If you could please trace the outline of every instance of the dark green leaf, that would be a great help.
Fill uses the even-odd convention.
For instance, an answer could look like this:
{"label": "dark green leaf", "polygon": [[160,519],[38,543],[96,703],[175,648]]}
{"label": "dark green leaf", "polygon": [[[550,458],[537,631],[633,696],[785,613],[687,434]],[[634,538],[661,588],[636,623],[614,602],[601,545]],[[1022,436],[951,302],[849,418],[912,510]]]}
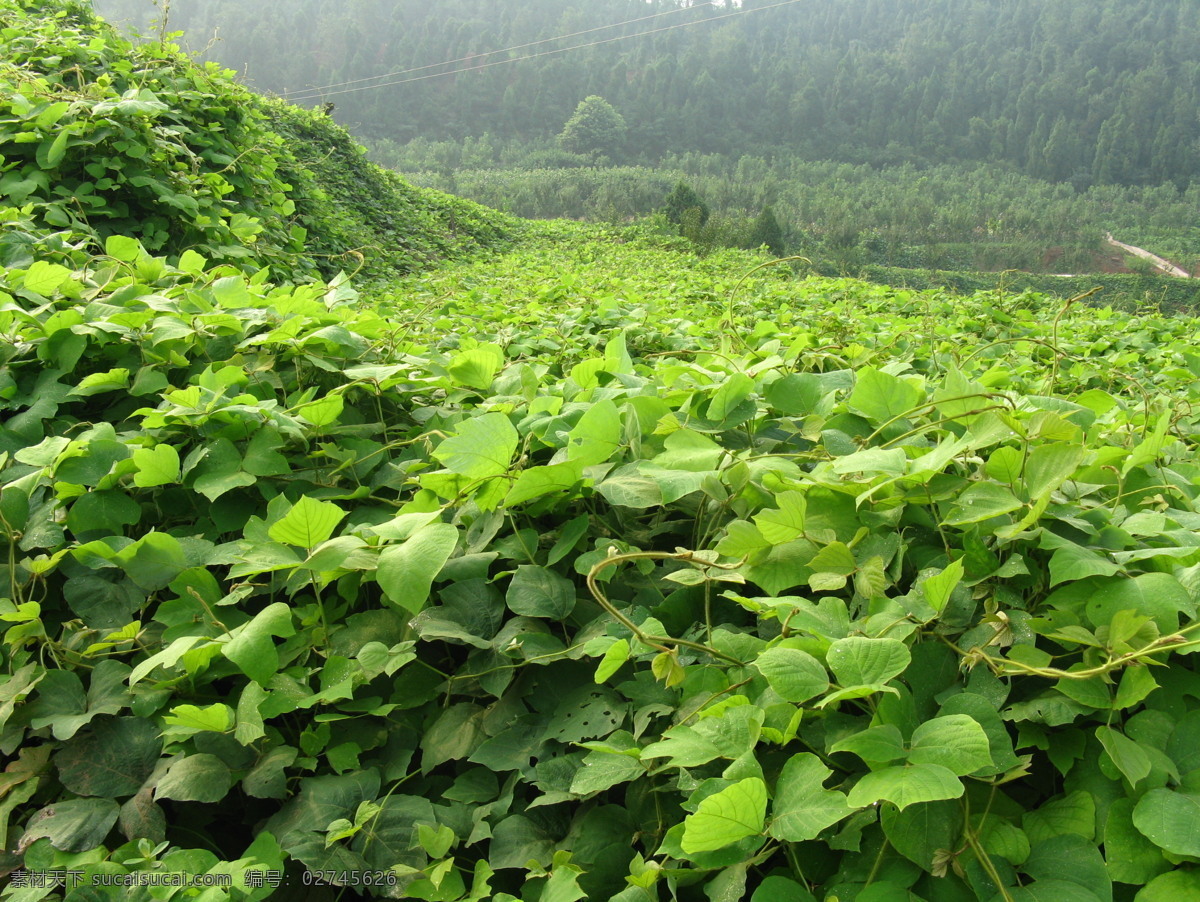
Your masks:
{"label": "dark green leaf", "polygon": [[90,798],[59,801],[40,809],[28,821],[25,832],[19,843],[19,847],[23,848],[38,838],[47,837],[55,848],[65,852],[85,852],[100,846],[117,821],[121,807],[112,799]]}
{"label": "dark green leaf", "polygon": [[78,734],[64,745],[54,759],[64,786],[77,795],[117,798],[134,794],[153,771],[162,750],[162,741],[157,728],[151,722],[138,718],[104,716],[96,719],[88,732]]}
{"label": "dark green leaf", "polygon": [[155,799],[167,798],[181,801],[218,802],[229,792],[233,782],[229,768],[220,758],[210,754],[191,754],[176,760],[158,782],[155,789]]}

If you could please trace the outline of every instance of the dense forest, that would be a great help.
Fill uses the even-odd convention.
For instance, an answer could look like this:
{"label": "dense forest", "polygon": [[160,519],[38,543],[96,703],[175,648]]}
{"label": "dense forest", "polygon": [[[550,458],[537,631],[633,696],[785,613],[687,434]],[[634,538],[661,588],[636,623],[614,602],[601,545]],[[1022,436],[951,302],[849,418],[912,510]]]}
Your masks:
{"label": "dense forest", "polygon": [[[288,0],[173,0],[165,29],[185,31],[190,48],[240,71],[251,85],[309,104],[334,102],[336,118],[361,137],[399,142],[490,135],[498,140],[546,138],[558,134],[582,98],[597,94],[612,104],[628,125],[613,162],[652,164],[671,152],[773,155],[883,165],[903,163],[1004,162],[1031,176],[1085,188],[1093,184],[1186,184],[1200,172],[1200,22],[1189,0],[799,0],[743,0],[741,5],[632,0],[538,0],[516,4],[490,0]],[[158,32],[163,17],[151,0],[95,0],[101,14]]]}

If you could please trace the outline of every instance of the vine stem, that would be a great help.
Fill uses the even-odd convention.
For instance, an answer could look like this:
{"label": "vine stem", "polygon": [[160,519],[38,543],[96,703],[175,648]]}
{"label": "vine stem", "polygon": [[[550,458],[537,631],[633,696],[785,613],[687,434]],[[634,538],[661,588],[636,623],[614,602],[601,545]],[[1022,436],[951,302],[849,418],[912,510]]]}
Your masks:
{"label": "vine stem", "polygon": [[1048,380],[1047,395],[1052,395],[1055,388],[1060,365],[1063,355],[1058,346],[1058,331],[1060,322],[1063,317],[1073,305],[1102,290],[1102,286],[1096,286],[1089,290],[1066,301],[1053,320],[1051,341],[1056,353],[1051,371]]}
{"label": "vine stem", "polygon": [[1104,664],[1080,670],[1071,671],[1050,667],[1038,667],[1007,659],[993,657],[979,648],[966,652],[942,636],[943,641],[953,650],[965,659],[986,662],[993,671],[1000,675],[1017,672],[1050,678],[1085,680],[1112,672],[1124,666],[1154,654],[1196,646],[1200,640],[1186,638],[1188,634],[1200,628],[1200,620],[1174,633],[1159,638],[1144,646],[1114,658],[1110,657]]}
{"label": "vine stem", "polygon": [[[734,298],[748,278],[755,273],[763,269],[785,263],[800,261],[812,265],[812,261],[805,257],[798,255],[794,255],[768,261],[754,267],[745,273],[734,286],[728,298],[725,321],[731,330],[734,324]],[[737,336],[744,346],[744,340]]]}
{"label": "vine stem", "polygon": [[664,652],[670,652],[670,646],[687,648],[705,653],[738,666],[745,666],[745,663],[708,645],[677,638],[647,634],[614,606],[601,589],[597,580],[598,575],[606,569],[621,563],[638,560],[675,560],[700,563],[705,566],[725,570],[734,570],[742,566],[744,560],[731,564],[718,564],[701,559],[692,551],[685,550],[677,552],[637,552],[613,554],[600,561],[589,570],[586,579],[586,584],[593,597],[602,608],[629,630],[638,641]]}

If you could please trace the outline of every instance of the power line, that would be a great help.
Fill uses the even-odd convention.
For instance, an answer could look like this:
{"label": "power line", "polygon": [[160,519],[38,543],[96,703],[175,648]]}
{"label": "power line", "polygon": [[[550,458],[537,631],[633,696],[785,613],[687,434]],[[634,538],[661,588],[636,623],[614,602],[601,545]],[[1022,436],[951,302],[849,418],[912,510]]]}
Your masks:
{"label": "power line", "polygon": [[655,19],[703,7],[716,5],[715,0],[705,2],[670,10],[617,23],[602,26],[491,51],[418,67],[386,73],[318,87],[283,92],[281,96],[285,98],[297,95],[303,98],[310,95],[319,96],[330,89],[343,87],[400,75],[404,75],[467,61],[477,57],[510,52],[549,43]]}
{"label": "power line", "polygon": [[704,19],[672,25],[633,34],[614,37],[565,48],[560,48],[449,71],[418,76],[394,81],[327,92],[315,90],[304,96],[288,98],[292,102],[297,103],[378,88],[396,86],[430,79],[462,74],[551,55],[602,45],[724,19],[791,5],[803,0],[783,0],[766,6],[743,9]]}

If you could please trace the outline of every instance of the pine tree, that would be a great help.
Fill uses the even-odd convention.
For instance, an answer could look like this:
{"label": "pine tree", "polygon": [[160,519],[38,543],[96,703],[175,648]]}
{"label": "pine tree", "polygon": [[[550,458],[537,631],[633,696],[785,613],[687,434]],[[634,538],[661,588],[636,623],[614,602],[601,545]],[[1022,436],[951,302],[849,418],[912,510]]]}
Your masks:
{"label": "pine tree", "polygon": [[691,187],[681,181],[675,187],[667,196],[664,203],[663,211],[671,223],[678,225],[683,225],[687,211],[697,209],[698,226],[703,226],[709,218],[709,209],[707,205]]}
{"label": "pine tree", "polygon": [[766,245],[769,251],[776,256],[782,256],[784,252],[784,244],[782,228],[770,205],[764,207],[752,224],[749,242],[751,247],[755,248]]}

